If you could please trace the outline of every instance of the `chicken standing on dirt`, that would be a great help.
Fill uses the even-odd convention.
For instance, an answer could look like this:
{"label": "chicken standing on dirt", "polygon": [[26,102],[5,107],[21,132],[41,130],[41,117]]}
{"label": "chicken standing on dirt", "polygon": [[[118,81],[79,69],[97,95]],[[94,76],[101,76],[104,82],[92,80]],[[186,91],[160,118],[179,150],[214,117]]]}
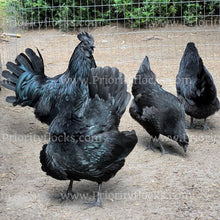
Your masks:
{"label": "chicken standing on dirt", "polygon": [[[154,138],[158,139],[160,134],[164,135],[178,142],[179,145],[183,147],[184,151],[186,152],[188,145],[188,137],[185,131],[185,114],[183,106],[179,100],[173,95],[169,93],[162,89],[161,85],[157,83],[155,74],[151,70],[149,61],[147,55],[141,65],[135,78],[133,82],[132,91],[134,98],[131,105],[129,110],[132,117],[143,126],[148,133],[152,136],[151,141],[148,147],[154,150],[153,141]],[[162,154],[162,155],[166,152],[161,142],[158,140]]]}
{"label": "chicken standing on dirt", "polygon": [[81,41],[75,49],[71,57],[67,70],[63,73],[52,78],[48,77],[44,74],[44,67],[43,58],[38,50],[39,56],[37,56],[33,50],[29,48],[25,49],[26,55],[22,53],[16,57],[16,64],[9,61],[6,65],[11,72],[5,70],[2,74],[7,80],[3,81],[2,85],[8,89],[15,91],[15,96],[10,96],[6,98],[6,101],[14,105],[29,106],[35,108],[35,115],[40,121],[49,125],[58,113],[58,100],[68,99],[74,91],[75,87],[74,80],[87,77],[90,69],[97,66],[93,57],[94,45],[94,41],[93,36],[83,32],[76,37]]}
{"label": "chicken standing on dirt", "polygon": [[218,99],[215,85],[213,79],[211,75],[203,64],[203,62],[194,43],[190,42],[187,45],[180,64],[179,72],[176,78],[176,83],[177,95],[180,100],[184,105],[185,110],[186,114],[191,115],[191,121],[190,128],[194,127],[193,126],[193,118],[204,119],[204,129],[207,129],[206,118],[213,114],[220,109],[220,104]]}
{"label": "chicken standing on dirt", "polygon": [[99,67],[92,70],[88,81],[75,81],[77,89],[75,91],[73,96],[71,96],[68,102],[60,102],[59,113],[55,118],[51,124],[49,130],[51,138],[50,142],[44,146],[40,154],[40,159],[42,166],[42,170],[52,177],[61,180],[71,180],[65,197],[71,197],[72,185],[73,181],[78,181],[81,179],[87,179],[98,183],[98,192],[96,200],[90,203],[87,208],[94,206],[102,206],[101,201],[101,185],[103,181],[107,181],[119,171],[125,163],[125,159],[132,150],[137,142],[137,137],[134,131],[128,131],[120,132],[118,129],[120,119],[125,110],[130,99],[130,95],[127,91],[127,87],[124,81],[124,75],[115,68],[106,67],[102,68]]}

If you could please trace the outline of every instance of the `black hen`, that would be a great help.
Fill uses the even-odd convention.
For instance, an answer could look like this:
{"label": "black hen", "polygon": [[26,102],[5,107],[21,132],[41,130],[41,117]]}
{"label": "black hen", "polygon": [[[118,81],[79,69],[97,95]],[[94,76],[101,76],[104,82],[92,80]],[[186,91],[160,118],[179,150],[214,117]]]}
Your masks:
{"label": "black hen", "polygon": [[193,118],[204,119],[204,129],[208,128],[207,127],[206,122],[206,118],[214,113],[220,109],[220,104],[218,99],[215,85],[213,79],[211,75],[203,64],[202,60],[198,53],[198,51],[194,43],[190,42],[187,45],[180,64],[179,72],[176,78],[176,83],[177,93],[178,97],[184,105],[186,114],[191,115],[191,122],[190,127],[193,128]]}
{"label": "black hen", "polygon": [[[130,113],[133,118],[142,125],[145,129],[152,137],[151,141],[148,147],[154,150],[153,143],[153,139],[156,138],[158,139],[160,134],[164,135],[178,142],[179,145],[183,147],[184,151],[186,152],[188,144],[188,137],[185,131],[185,114],[184,109],[180,101],[173,95],[169,93],[162,89],[160,85],[156,82],[156,78],[154,73],[150,70],[150,65],[147,55],[142,63],[136,76],[133,82],[132,91],[134,98],[130,107]],[[159,142],[162,155],[166,152],[165,151],[160,141]]]}
{"label": "black hen", "polygon": [[51,124],[49,130],[51,137],[51,141],[46,145],[44,145],[40,155],[40,159],[42,166],[42,170],[54,178],[61,180],[71,180],[67,191],[67,195],[71,194],[73,180],[78,181],[81,179],[85,179],[97,182],[99,187],[96,200],[88,206],[101,206],[100,193],[102,181],[107,181],[117,173],[124,165],[125,159],[132,150],[137,142],[137,137],[134,131],[128,131],[120,132],[118,129],[120,119],[125,110],[131,96],[127,91],[127,87],[124,81],[124,75],[115,68],[106,67],[104,68],[93,68],[89,77],[88,84],[85,82],[75,82],[77,89],[68,102],[61,102],[58,114]]}
{"label": "black hen", "polygon": [[81,41],[75,49],[72,55],[67,69],[64,73],[51,78],[47,77],[44,73],[44,67],[43,58],[38,50],[39,56],[37,56],[33,50],[29,48],[25,50],[26,54],[22,53],[16,57],[16,64],[9,61],[6,65],[11,72],[5,70],[2,74],[7,80],[2,81],[3,86],[14,91],[16,96],[11,96],[6,98],[6,101],[15,105],[35,107],[35,115],[41,122],[50,124],[57,114],[58,113],[57,104],[58,104],[57,100],[62,100],[70,96],[76,88],[75,89],[74,79],[81,80],[87,79],[90,69],[97,67],[93,57],[94,43],[93,37],[87,33],[81,33],[76,37]]}

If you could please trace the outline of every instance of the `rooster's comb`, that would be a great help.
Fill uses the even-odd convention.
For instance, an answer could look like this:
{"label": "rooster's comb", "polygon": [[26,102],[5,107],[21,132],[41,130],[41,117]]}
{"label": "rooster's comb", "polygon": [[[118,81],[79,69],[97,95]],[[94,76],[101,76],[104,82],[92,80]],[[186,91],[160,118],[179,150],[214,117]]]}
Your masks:
{"label": "rooster's comb", "polygon": [[89,34],[86,32],[82,32],[77,35],[77,36],[79,40],[83,42],[87,41],[88,42],[92,45],[94,44],[94,40],[93,36]]}

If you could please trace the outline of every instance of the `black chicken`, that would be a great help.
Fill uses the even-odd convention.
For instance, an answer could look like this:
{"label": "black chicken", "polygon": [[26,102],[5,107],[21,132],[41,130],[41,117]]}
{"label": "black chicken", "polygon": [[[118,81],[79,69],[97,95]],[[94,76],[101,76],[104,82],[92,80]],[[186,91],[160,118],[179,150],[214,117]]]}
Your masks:
{"label": "black chicken", "polygon": [[[183,147],[184,151],[186,152],[188,145],[188,137],[185,131],[185,114],[184,109],[180,101],[173,95],[169,93],[162,89],[160,85],[156,82],[156,78],[155,74],[151,70],[149,61],[147,55],[141,65],[135,78],[133,82],[132,91],[134,98],[131,105],[129,110],[132,117],[143,126],[148,133],[152,136],[151,141],[147,149],[151,149],[154,150],[153,142],[154,138],[159,138],[160,134],[164,135],[178,142],[179,145]],[[162,156],[165,152],[164,148],[159,140],[158,140],[162,154]]]}
{"label": "black chicken", "polygon": [[48,144],[44,145],[40,155],[40,159],[42,166],[42,170],[52,177],[61,180],[71,180],[66,195],[71,195],[73,181],[78,181],[81,179],[87,179],[98,183],[98,192],[96,200],[90,203],[89,207],[96,206],[101,206],[101,200],[100,196],[101,190],[101,185],[103,181],[107,181],[117,173],[121,169],[125,162],[125,158],[132,150],[137,142],[137,137],[134,131],[128,131],[120,132],[118,129],[120,119],[125,110],[130,99],[130,95],[127,91],[127,87],[124,81],[124,75],[115,68],[106,67],[102,68],[98,67],[91,70],[88,81],[75,81],[75,86],[77,89],[73,91],[73,95],[68,98],[68,101],[60,102],[58,115],[54,119],[49,128],[51,140]]}
{"label": "black chicken", "polygon": [[6,98],[6,101],[15,105],[35,107],[35,115],[40,121],[49,125],[58,113],[57,100],[63,100],[72,94],[75,88],[74,81],[76,79],[84,80],[88,78],[89,69],[97,67],[93,57],[94,45],[94,41],[93,36],[83,32],[76,37],[81,41],[75,49],[72,55],[67,69],[64,73],[51,78],[47,77],[44,73],[44,67],[43,58],[38,50],[39,56],[37,56],[33,50],[29,48],[25,50],[26,54],[22,53],[16,57],[16,64],[9,61],[6,65],[11,72],[5,70],[2,74],[7,80],[3,81],[2,85],[8,89],[15,91],[15,96],[10,96]]}
{"label": "black chicken", "polygon": [[198,53],[198,51],[194,43],[190,42],[187,45],[180,64],[179,72],[176,78],[176,82],[177,94],[180,100],[184,105],[186,114],[191,115],[191,121],[190,128],[194,127],[193,126],[193,118],[204,119],[204,129],[207,129],[207,125],[206,120],[207,117],[213,114],[220,109],[220,104],[218,99],[215,85],[213,79],[211,75],[203,64],[202,60]]}

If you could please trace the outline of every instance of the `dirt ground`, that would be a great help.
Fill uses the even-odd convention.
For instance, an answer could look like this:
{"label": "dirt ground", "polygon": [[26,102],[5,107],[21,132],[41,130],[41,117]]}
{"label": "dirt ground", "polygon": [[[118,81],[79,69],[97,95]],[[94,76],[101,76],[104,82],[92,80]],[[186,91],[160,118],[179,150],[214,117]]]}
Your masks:
{"label": "dirt ground", "polygon": [[[138,143],[135,148],[127,158],[125,166],[119,171],[115,177],[103,184],[102,193],[103,208],[93,208],[86,210],[84,202],[93,199],[98,185],[93,182],[83,180],[73,184],[73,191],[77,193],[78,198],[72,201],[66,201],[62,203],[55,196],[66,191],[69,182],[56,180],[46,175],[42,172],[39,160],[39,153],[43,144],[47,143],[48,127],[36,120],[32,108],[13,107],[5,101],[6,96],[13,95],[12,91],[2,88],[0,94],[0,219],[100,219],[184,219],[220,219],[220,161],[219,157],[220,143],[220,112],[208,118],[208,125],[211,129],[204,132],[201,128],[203,121],[196,120],[197,129],[187,130],[190,142],[186,156],[180,147],[174,142],[165,137],[161,136],[164,146],[172,153],[161,156],[160,152],[144,151],[150,140],[148,133],[130,117],[128,111],[124,114],[120,126],[120,130],[136,130],[138,137]],[[212,74],[220,97],[220,53],[219,44],[220,38],[219,27],[206,28],[205,31],[197,31],[193,28],[185,27],[167,28],[161,29],[157,32],[137,30],[137,33],[132,33],[127,29],[106,26],[102,28],[90,30],[95,38],[96,49],[94,55],[98,65],[116,66],[125,74],[130,92],[132,81],[144,56],[149,55],[151,66],[163,88],[175,94],[175,78],[179,67],[179,63],[187,42],[194,41],[198,48],[206,66]],[[26,47],[39,48],[44,58],[47,75],[55,75],[65,70],[69,58],[78,41],[75,34],[67,34],[53,30],[41,30],[40,35],[38,29],[23,34],[21,39],[16,40],[18,52],[23,51]],[[0,42],[3,58],[14,60],[13,55],[15,40]],[[10,54],[4,54],[7,48]],[[189,116],[186,121],[189,125]],[[66,51],[61,48],[68,48]]]}

